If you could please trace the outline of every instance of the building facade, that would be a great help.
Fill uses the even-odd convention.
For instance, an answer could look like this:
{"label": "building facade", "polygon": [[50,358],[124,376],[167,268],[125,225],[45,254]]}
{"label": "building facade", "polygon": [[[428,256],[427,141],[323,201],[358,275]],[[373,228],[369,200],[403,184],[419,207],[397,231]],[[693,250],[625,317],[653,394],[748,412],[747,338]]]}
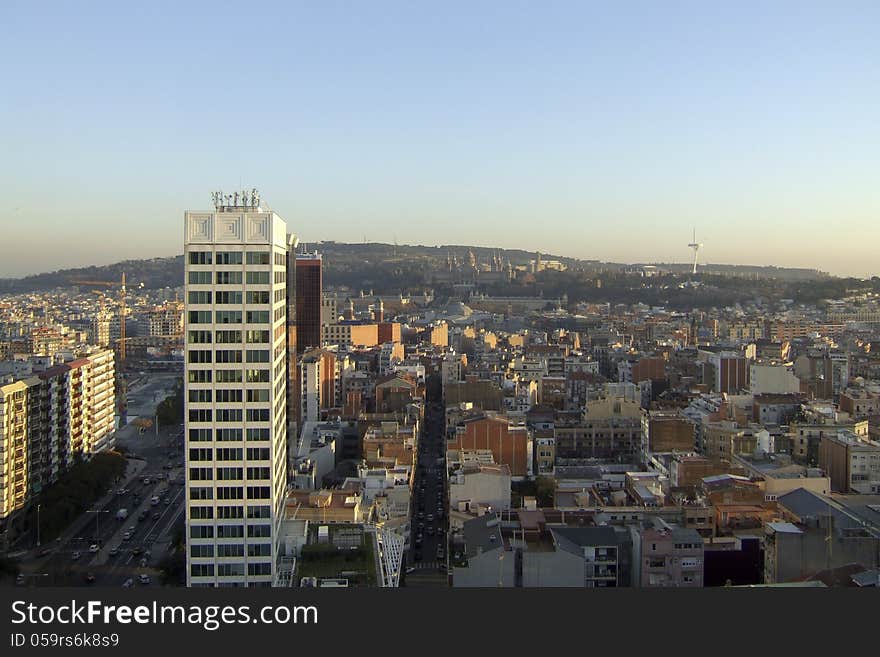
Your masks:
{"label": "building facade", "polygon": [[283,515],[286,482],[288,357],[287,351],[288,263],[290,243],[286,224],[279,216],[256,205],[217,205],[214,212],[189,212],[185,213],[186,337],[185,394],[186,466],[187,585],[192,587],[271,586],[275,580],[279,558],[279,532]]}

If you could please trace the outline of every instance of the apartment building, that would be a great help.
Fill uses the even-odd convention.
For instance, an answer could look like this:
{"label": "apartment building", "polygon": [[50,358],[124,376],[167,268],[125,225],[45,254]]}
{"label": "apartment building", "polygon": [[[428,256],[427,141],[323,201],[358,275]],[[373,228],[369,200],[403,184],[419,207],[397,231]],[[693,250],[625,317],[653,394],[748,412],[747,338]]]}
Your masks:
{"label": "apartment building", "polygon": [[216,198],[214,212],[185,212],[186,327],[187,353],[185,369],[187,473],[186,477],[187,585],[192,587],[271,586],[275,580],[279,555],[279,534],[285,503],[287,444],[288,329],[287,325],[289,253],[295,242],[281,216],[262,208],[252,195],[250,203],[229,205]]}

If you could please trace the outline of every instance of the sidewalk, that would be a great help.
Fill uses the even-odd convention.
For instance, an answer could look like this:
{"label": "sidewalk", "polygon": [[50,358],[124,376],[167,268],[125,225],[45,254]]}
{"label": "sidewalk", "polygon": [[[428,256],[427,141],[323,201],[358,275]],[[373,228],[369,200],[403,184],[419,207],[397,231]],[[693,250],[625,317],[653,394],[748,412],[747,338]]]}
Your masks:
{"label": "sidewalk", "polygon": [[[41,550],[48,547],[54,551],[65,547],[70,540],[81,533],[83,528],[92,520],[88,513],[83,513],[71,523],[65,531],[56,539],[25,551],[24,554],[33,557]],[[146,461],[128,458],[126,462],[126,470],[123,481],[115,485],[117,487],[126,487],[146,466]],[[116,487],[113,492],[100,498],[93,503],[93,507],[102,509],[107,506],[116,494]]]}

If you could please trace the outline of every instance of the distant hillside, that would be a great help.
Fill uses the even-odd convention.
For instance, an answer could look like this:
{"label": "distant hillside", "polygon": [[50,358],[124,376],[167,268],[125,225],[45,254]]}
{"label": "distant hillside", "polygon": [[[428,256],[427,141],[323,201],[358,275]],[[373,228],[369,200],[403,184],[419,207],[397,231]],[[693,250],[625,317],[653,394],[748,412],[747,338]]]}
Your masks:
{"label": "distant hillside", "polygon": [[[425,246],[421,245],[396,245],[380,243],[349,243],[327,241],[303,244],[300,248],[307,251],[318,250],[324,257],[324,277],[327,284],[384,289],[403,289],[409,286],[422,286],[428,272],[445,268],[448,257],[457,259],[460,264],[466,262],[472,251],[478,263],[489,263],[494,255],[515,265],[525,265],[537,256],[533,251],[460,245]],[[125,261],[105,266],[94,266],[49,272],[17,279],[0,279],[0,293],[19,293],[48,290],[75,285],[77,281],[119,281],[124,270],[129,285],[143,284],[148,289],[180,286],[183,282],[184,270],[183,255],[172,257]],[[829,275],[816,270],[753,266],[705,264],[700,266],[700,271],[714,274],[796,281],[828,279]],[[558,260],[573,270],[588,272],[616,272],[635,266],[618,263],[606,263],[593,260],[583,260],[541,253],[542,260]],[[669,272],[686,273],[691,267],[686,263],[657,264],[657,267]]]}

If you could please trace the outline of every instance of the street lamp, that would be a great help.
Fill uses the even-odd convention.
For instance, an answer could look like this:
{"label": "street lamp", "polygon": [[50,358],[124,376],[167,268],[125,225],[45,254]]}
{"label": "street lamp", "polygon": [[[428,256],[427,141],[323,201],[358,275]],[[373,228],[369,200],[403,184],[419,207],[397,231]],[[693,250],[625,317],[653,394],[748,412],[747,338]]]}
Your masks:
{"label": "street lamp", "polygon": [[109,510],[105,509],[93,509],[85,511],[88,513],[96,513],[96,528],[95,541],[97,545],[99,541],[99,523],[100,515],[97,514],[105,513],[109,513]]}

